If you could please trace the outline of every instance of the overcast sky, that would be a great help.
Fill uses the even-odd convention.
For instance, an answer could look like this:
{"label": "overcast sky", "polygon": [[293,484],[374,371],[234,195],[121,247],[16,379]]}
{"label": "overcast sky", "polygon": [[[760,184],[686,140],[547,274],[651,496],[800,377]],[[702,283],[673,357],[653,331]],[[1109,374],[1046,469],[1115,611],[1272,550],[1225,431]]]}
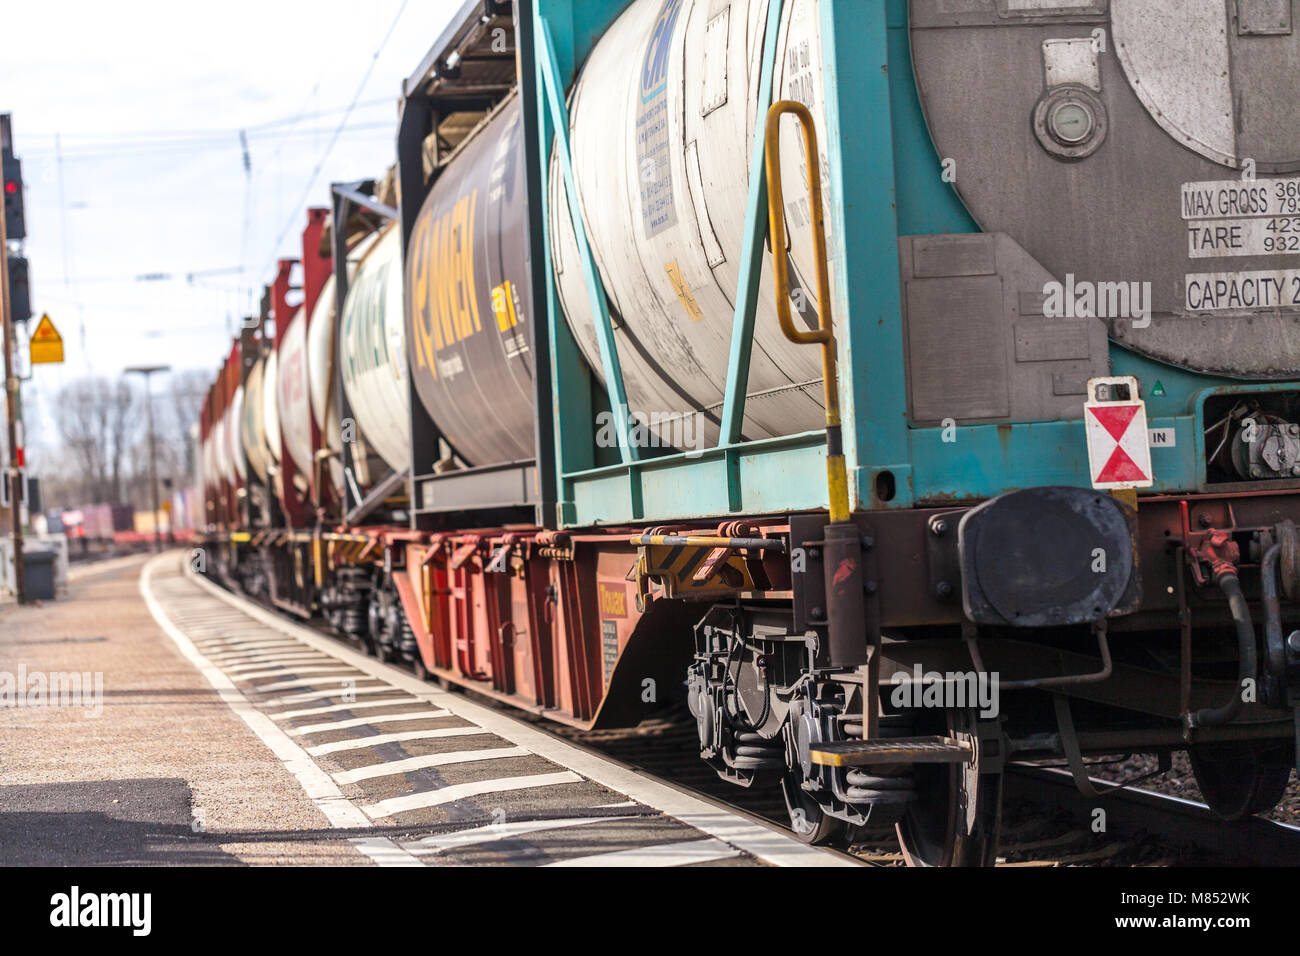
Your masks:
{"label": "overcast sky", "polygon": [[[400,81],[415,69],[463,0],[226,0],[222,3],[75,0],[4,5],[0,111],[12,112],[16,151],[23,161],[33,313],[48,312],[65,339],[65,364],[37,366],[23,393],[28,405],[45,405],[63,383],[88,373],[115,377],[128,365],[161,363],[215,371],[241,315],[250,311],[278,256],[298,255],[307,205],[329,205],[329,182],[380,176],[393,161]],[[331,152],[325,150],[355,96],[357,103]],[[245,174],[239,130],[247,130],[251,173]],[[170,273],[169,281],[138,281],[148,273]],[[28,445],[50,439],[29,428]],[[50,415],[37,413],[33,424],[50,426]]]}

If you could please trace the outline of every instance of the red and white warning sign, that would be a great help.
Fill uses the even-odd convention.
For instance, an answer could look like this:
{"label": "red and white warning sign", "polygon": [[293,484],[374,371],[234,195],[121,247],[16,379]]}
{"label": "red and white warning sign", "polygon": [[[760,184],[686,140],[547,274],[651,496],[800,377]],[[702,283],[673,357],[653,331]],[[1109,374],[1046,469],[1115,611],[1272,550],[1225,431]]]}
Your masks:
{"label": "red and white warning sign", "polygon": [[1145,403],[1138,397],[1138,382],[1134,376],[1089,379],[1088,387],[1089,400],[1085,403],[1084,414],[1091,480],[1094,488],[1107,489],[1151,487],[1153,479]]}

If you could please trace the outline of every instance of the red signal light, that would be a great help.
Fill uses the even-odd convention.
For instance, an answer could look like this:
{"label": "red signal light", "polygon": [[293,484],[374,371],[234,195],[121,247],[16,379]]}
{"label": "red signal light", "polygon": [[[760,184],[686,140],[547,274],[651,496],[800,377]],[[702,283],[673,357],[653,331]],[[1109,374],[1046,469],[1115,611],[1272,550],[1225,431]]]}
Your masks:
{"label": "red signal light", "polygon": [[5,184],[5,192],[11,194],[17,192],[18,186],[16,182],[12,181],[7,181]]}

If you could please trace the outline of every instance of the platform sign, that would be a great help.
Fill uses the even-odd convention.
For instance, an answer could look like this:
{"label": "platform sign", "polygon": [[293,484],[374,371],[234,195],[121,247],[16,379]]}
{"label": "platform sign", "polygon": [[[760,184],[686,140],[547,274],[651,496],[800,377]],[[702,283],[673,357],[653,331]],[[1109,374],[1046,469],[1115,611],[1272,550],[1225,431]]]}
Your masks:
{"label": "platform sign", "polygon": [[36,328],[29,339],[31,364],[52,363],[60,363],[64,362],[63,341],[47,313],[43,314]]}
{"label": "platform sign", "polygon": [[1138,396],[1138,384],[1135,377],[1092,378],[1088,384],[1089,399],[1083,407],[1092,487],[1099,489],[1115,489],[1149,487],[1154,484],[1150,450],[1150,439],[1144,402]]}

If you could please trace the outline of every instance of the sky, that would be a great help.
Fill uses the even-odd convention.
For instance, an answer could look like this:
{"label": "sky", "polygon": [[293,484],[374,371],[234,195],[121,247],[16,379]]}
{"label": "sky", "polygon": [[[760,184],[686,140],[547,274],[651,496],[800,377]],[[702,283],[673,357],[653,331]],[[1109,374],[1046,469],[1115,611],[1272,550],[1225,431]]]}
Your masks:
{"label": "sky", "polygon": [[[15,150],[23,162],[33,321],[47,312],[65,340],[65,363],[36,366],[22,393],[31,412],[26,443],[35,449],[56,442],[47,408],[62,385],[88,373],[116,378],[126,366],[149,364],[216,371],[242,315],[252,312],[278,257],[298,256],[307,206],[328,206],[330,182],[380,177],[393,161],[400,82],[415,70],[463,0],[227,0],[220,4],[143,0],[8,3],[3,5],[4,49],[0,65],[0,112],[12,113]],[[250,171],[246,172],[239,132],[246,130]],[[172,278],[140,280],[161,273]]]}

